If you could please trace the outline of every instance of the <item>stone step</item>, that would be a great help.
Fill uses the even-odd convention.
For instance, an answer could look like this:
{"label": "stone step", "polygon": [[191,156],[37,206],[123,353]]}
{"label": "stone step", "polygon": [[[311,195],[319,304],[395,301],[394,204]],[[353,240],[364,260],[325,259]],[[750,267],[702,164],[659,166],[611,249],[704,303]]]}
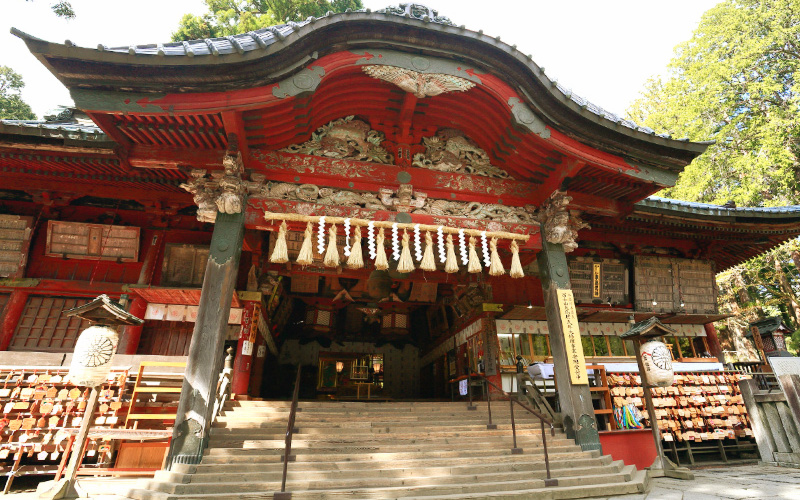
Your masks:
{"label": "stone step", "polygon": [[[362,480],[453,476],[458,477],[487,474],[499,475],[519,475],[540,479],[546,477],[546,469],[542,461],[506,464],[472,465],[465,466],[455,465],[439,467],[431,467],[379,469],[361,467],[346,469],[338,468],[326,470],[305,469],[304,464],[290,464],[286,479],[293,484],[299,481],[341,480],[350,479]],[[189,469],[185,472],[158,471],[153,480],[175,483],[220,483],[256,481],[280,481],[282,477],[282,467],[275,467],[268,470],[261,469],[245,472],[240,470],[222,471],[207,468],[203,470]],[[603,463],[598,459],[573,459],[569,461],[555,461],[550,464],[552,477],[558,477],[583,474],[596,475],[611,472],[621,472],[625,466],[622,461]]]}
{"label": "stone step", "polygon": [[[514,485],[516,490],[522,484],[537,483],[546,479],[546,474],[536,474],[525,472],[470,474],[455,476],[422,476],[398,478],[330,478],[317,479],[305,478],[286,483],[293,490],[301,491],[314,490],[332,490],[354,488],[367,488],[376,489],[401,487],[414,487],[458,485],[466,484],[477,485],[487,483],[503,483]],[[279,489],[281,485],[281,477],[274,480],[270,480],[211,482],[193,480],[189,483],[164,482],[152,481],[144,484],[147,489],[185,495],[195,493],[226,493],[272,491]],[[565,471],[569,474],[555,475],[564,486],[573,486],[579,484],[576,474],[582,479],[592,480],[596,484],[630,481],[630,474],[608,467],[593,474],[582,471]]]}
{"label": "stone step", "polygon": [[[366,461],[383,462],[391,462],[405,460],[421,460],[427,458],[448,458],[462,462],[470,460],[474,463],[480,463],[489,456],[497,458],[508,456],[515,457],[509,448],[504,449],[480,450],[401,452],[369,453],[358,454],[358,459]],[[256,453],[241,455],[225,455],[219,456],[205,455],[200,463],[207,464],[238,463],[271,463],[279,461],[282,454],[282,450],[278,453]],[[354,459],[353,454],[345,453],[339,454],[323,453],[315,454],[304,450],[300,453],[292,453],[297,462],[345,461]],[[583,453],[577,445],[565,447],[548,448],[548,452],[552,457],[564,453]],[[522,450],[527,454],[544,456],[541,450],[531,448]]]}
{"label": "stone step", "polygon": [[[470,433],[453,436],[415,436],[401,437],[391,434],[342,436],[295,434],[292,438],[292,449],[315,447],[319,449],[346,447],[382,449],[399,449],[407,446],[422,447],[489,448],[500,446],[510,446],[514,443],[510,432],[502,435],[474,436]],[[213,453],[215,448],[227,450],[231,448],[269,448],[284,449],[284,435],[269,435],[265,436],[240,434],[227,436],[211,435],[209,452]],[[542,446],[542,435],[517,433],[517,442],[518,446]],[[550,436],[546,434],[547,446],[564,446],[574,442],[563,435]]]}
{"label": "stone step", "polygon": [[[423,435],[433,433],[442,433],[452,435],[470,432],[487,432],[490,436],[492,431],[488,430],[485,423],[458,425],[448,425],[444,423],[437,425],[414,426],[408,425],[386,425],[366,423],[349,426],[346,422],[338,423],[331,423],[326,425],[318,424],[305,425],[300,421],[296,421],[296,428],[303,434],[324,434],[328,435],[333,432],[341,434],[409,434]],[[498,428],[494,431],[494,435],[511,434],[511,425],[497,424]],[[540,426],[520,424],[517,426],[519,431],[529,431],[529,433],[535,433],[540,431]],[[286,425],[266,429],[273,432],[286,432]]]}
{"label": "stone step", "polygon": [[[330,432],[330,429],[297,426],[292,439],[303,439],[311,441],[321,441],[346,436],[350,439],[370,442],[395,439],[400,440],[408,439],[437,440],[471,437],[485,439],[512,437],[511,426],[499,426],[495,429],[488,429],[484,426],[477,429],[437,430],[430,430],[426,432],[412,432],[403,428],[401,432],[386,432],[386,429],[370,429],[364,428],[359,432]],[[286,427],[282,429],[262,429],[246,431],[239,429],[214,429],[211,433],[210,440],[215,441],[230,439],[242,441],[249,439],[264,439],[283,440],[286,436]],[[538,428],[534,429],[521,426],[516,429],[517,437],[527,436],[532,437],[541,442],[542,434]],[[552,439],[564,439],[566,435],[562,432],[556,432],[555,437],[549,432],[545,432],[548,442]]]}
{"label": "stone step", "polygon": [[[396,455],[400,453],[407,454],[414,453],[441,452],[459,452],[463,454],[476,450],[483,452],[509,449],[514,446],[510,439],[508,442],[491,442],[483,443],[479,446],[467,446],[457,443],[448,445],[438,444],[428,444],[393,446],[389,444],[381,446],[365,444],[341,445],[334,444],[305,446],[292,446],[292,454],[296,456],[326,454],[330,455],[339,454],[361,455],[367,453]],[[221,448],[217,446],[206,453],[208,457],[225,456],[248,456],[283,455],[285,447],[274,447],[273,442],[249,441],[242,447]],[[563,440],[548,446],[548,452],[556,453],[560,450],[576,450],[573,440]],[[544,450],[540,442],[526,441],[517,441],[517,448],[532,450]]]}
{"label": "stone step", "polygon": [[[475,476],[474,480],[479,482],[425,485],[404,484],[387,487],[358,487],[313,489],[301,490],[287,485],[287,491],[292,491],[292,499],[317,499],[322,500],[347,499],[380,499],[448,497],[453,498],[483,498],[479,495],[491,495],[486,498],[530,498],[530,492],[546,490],[543,479],[526,479],[501,482]],[[280,485],[276,483],[257,483],[244,486],[240,483],[236,485],[219,485],[220,492],[210,491],[211,486],[202,484],[198,491],[193,491],[192,485],[175,485],[176,492],[149,490],[133,490],[128,496],[137,500],[174,500],[190,498],[214,498],[237,499],[270,498]],[[597,491],[598,486],[602,486],[603,495],[607,495],[611,489],[614,494],[633,493],[638,491],[637,485],[629,483],[630,475],[622,472],[613,474],[589,475],[560,477],[558,487],[550,490],[551,494],[558,490],[568,492],[572,488]],[[615,485],[627,485],[632,487],[622,489],[614,488]],[[543,497],[546,498],[577,498],[572,496]],[[161,489],[171,489],[171,485],[162,485]],[[518,496],[522,491],[529,496]]]}
{"label": "stone step", "polygon": [[[486,456],[482,458],[464,458],[460,459],[444,458],[429,458],[393,461],[381,463],[380,469],[385,471],[400,469],[468,467],[489,465],[500,470],[518,465],[525,468],[533,466],[544,468],[543,454],[531,453],[526,450],[520,455]],[[187,474],[225,473],[273,472],[282,470],[282,461],[258,462],[250,460],[245,462],[223,463],[203,463],[196,465],[178,464],[173,467],[174,471]],[[586,452],[580,451],[549,456],[551,469],[587,466],[587,464],[606,465],[613,463],[611,457],[595,451]],[[373,460],[354,460],[347,459],[338,461],[302,462],[290,462],[290,471],[328,471],[332,470],[347,471],[369,469]]]}

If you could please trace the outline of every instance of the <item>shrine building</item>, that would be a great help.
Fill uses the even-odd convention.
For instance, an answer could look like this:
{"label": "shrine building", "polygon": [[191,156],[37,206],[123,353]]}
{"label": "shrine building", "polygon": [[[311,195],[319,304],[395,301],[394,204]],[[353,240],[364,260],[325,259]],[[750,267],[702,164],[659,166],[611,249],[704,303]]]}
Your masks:
{"label": "shrine building", "polygon": [[727,387],[724,413],[687,428],[680,405],[659,415],[666,443],[749,440],[748,425],[736,402],[735,375],[727,370],[713,323],[728,316],[718,311],[715,275],[800,235],[800,207],[735,208],[657,198],[709,144],[659,135],[579,97],[546,74],[530,57],[500,39],[457,25],[427,7],[412,4],[380,10],[333,14],[223,38],[113,47],[84,48],[13,31],[70,92],[75,104],[39,121],[0,121],[0,348],[4,366],[62,365],[85,324],[62,313],[106,293],[145,324],[121,328],[118,355],[134,374],[141,359],[186,362],[167,466],[199,464],[213,435],[215,393],[227,346],[234,349],[232,391],[240,399],[290,401],[298,366],[300,400],[322,402],[368,401],[375,409],[403,401],[467,401],[458,391],[482,375],[497,387],[470,385],[476,403],[519,391],[519,372],[535,362],[541,388],[565,432],[584,452],[640,446],[642,433],[628,440],[614,411],[636,403],[634,342],[621,337],[633,324],[655,317],[672,333],[665,337],[680,381]]}

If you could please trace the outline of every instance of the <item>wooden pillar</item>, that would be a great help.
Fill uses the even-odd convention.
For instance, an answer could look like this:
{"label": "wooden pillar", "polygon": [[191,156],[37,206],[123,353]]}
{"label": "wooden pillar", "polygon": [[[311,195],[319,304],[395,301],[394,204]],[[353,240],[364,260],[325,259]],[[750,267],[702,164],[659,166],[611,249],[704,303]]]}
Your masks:
{"label": "wooden pillar", "polygon": [[714,356],[718,359],[720,363],[725,363],[724,356],[718,337],[716,330],[713,323],[706,323],[704,327],[706,334],[706,339],[710,352],[710,354]]}
{"label": "wooden pillar", "polygon": [[256,340],[260,309],[260,292],[243,292],[243,294],[250,295],[256,294],[258,302],[247,300],[244,303],[243,318],[234,361],[231,388],[231,393],[239,395],[248,395],[248,391],[253,361]]}
{"label": "wooden pillar", "polygon": [[[158,255],[163,247],[164,239],[164,232],[153,234],[150,245],[147,248],[140,272],[137,282],[138,285],[150,285],[152,281],[152,277],[158,261]],[[136,354],[144,325],[129,326],[124,327],[121,332],[118,353],[129,355]],[[131,302],[128,312],[140,318],[143,318],[147,307],[147,301],[139,296],[135,296]]]}
{"label": "wooden pillar", "polygon": [[12,341],[17,326],[23,312],[29,296],[29,292],[17,289],[11,293],[8,301],[3,311],[2,321],[0,321],[0,350],[4,351],[7,350]]}
{"label": "wooden pillar", "polygon": [[[554,371],[558,386],[558,395],[566,433],[568,437],[576,440],[583,450],[602,450],[601,446],[590,391],[588,384],[573,384],[568,361],[569,354],[562,324],[562,313],[558,300],[558,291],[571,289],[566,258],[562,244],[547,243],[543,235],[542,250],[538,255],[538,263],[544,295],[544,301],[550,335],[551,354],[554,360]],[[581,369],[586,370],[584,365]]]}
{"label": "wooden pillar", "polygon": [[218,213],[216,219],[210,247],[210,252],[205,273],[197,317],[189,350],[189,355],[167,463],[169,468],[174,464],[196,464],[200,462],[204,448],[207,445],[215,399],[218,379],[224,356],[224,343],[227,333],[228,320],[232,298],[236,282],[243,239],[245,212],[242,208],[239,214]]}

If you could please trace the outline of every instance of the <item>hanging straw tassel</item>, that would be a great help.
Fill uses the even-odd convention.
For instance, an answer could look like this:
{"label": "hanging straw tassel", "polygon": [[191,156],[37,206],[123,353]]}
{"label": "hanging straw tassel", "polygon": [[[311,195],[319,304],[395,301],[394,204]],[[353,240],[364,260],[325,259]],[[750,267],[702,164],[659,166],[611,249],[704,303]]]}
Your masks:
{"label": "hanging straw tassel", "polygon": [[375,266],[377,270],[388,270],[389,267],[387,258],[386,251],[384,244],[385,238],[384,233],[384,229],[382,226],[379,230],[376,240],[376,250],[377,254],[375,260]]}
{"label": "hanging straw tassel", "polygon": [[480,262],[476,249],[476,239],[474,236],[470,236],[468,245],[469,247],[468,272],[471,273],[480,273],[482,269]]}
{"label": "hanging straw tassel", "polygon": [[445,264],[445,273],[455,273],[459,271],[457,262],[456,257],[452,234],[448,234],[446,240],[447,256]]}
{"label": "hanging straw tassel", "polygon": [[436,266],[433,247],[434,246],[432,237],[430,231],[427,231],[425,237],[425,250],[423,258],[420,264],[420,269],[427,271],[436,271]]}
{"label": "hanging straw tassel", "polygon": [[328,231],[329,237],[328,245],[323,263],[327,267],[338,267],[340,263],[340,258],[337,246],[337,237],[336,224],[332,224]]}
{"label": "hanging straw tassel", "polygon": [[503,266],[502,262],[499,256],[497,248],[497,238],[493,237],[490,241],[489,245],[491,253],[490,262],[489,274],[492,276],[499,276],[504,275],[506,271]]}
{"label": "hanging straw tassel", "polygon": [[283,221],[279,228],[278,235],[273,252],[270,258],[270,262],[280,264],[288,262],[288,251],[286,239],[287,231],[287,226],[286,221]]}
{"label": "hanging straw tassel", "polygon": [[411,272],[415,269],[414,266],[409,246],[409,236],[406,230],[404,228],[402,238],[402,249],[399,261],[398,260],[397,271],[403,273],[407,273]]}
{"label": "hanging straw tassel", "polygon": [[354,235],[350,252],[350,255],[347,260],[346,265],[348,269],[360,269],[364,267],[361,243],[361,229],[356,225],[353,229]]}
{"label": "hanging straw tassel", "polygon": [[510,269],[509,274],[512,278],[520,278],[524,277],[524,273],[521,264],[519,256],[519,248],[518,244],[515,239],[511,241],[510,247],[512,254],[512,260]]}
{"label": "hanging straw tassel", "polygon": [[296,260],[297,264],[304,265],[311,265],[313,262],[312,238],[313,232],[313,227],[310,221],[308,222],[305,230],[303,242],[300,251]]}

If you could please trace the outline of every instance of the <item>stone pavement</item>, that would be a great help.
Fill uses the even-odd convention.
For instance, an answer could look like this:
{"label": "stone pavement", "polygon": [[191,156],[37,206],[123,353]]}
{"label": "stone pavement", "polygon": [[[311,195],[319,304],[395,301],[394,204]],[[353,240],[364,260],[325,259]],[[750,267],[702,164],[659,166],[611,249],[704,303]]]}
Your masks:
{"label": "stone pavement", "polygon": [[[607,497],[597,497],[593,500],[740,500],[761,499],[800,500],[800,469],[779,467],[764,465],[740,465],[693,469],[695,481],[684,481],[667,478],[657,478],[650,481],[649,492],[642,494]],[[134,486],[137,480],[126,478],[83,478],[79,481],[89,493],[92,500],[121,500],[125,492]],[[33,500],[37,498],[37,494],[31,491],[8,494],[8,500]]]}
{"label": "stone pavement", "polygon": [[739,465],[719,467],[694,469],[695,481],[685,481],[668,478],[656,478],[651,480],[647,493],[643,494],[608,497],[597,497],[607,500],[716,500],[783,499],[800,500],[800,469],[762,465]]}

